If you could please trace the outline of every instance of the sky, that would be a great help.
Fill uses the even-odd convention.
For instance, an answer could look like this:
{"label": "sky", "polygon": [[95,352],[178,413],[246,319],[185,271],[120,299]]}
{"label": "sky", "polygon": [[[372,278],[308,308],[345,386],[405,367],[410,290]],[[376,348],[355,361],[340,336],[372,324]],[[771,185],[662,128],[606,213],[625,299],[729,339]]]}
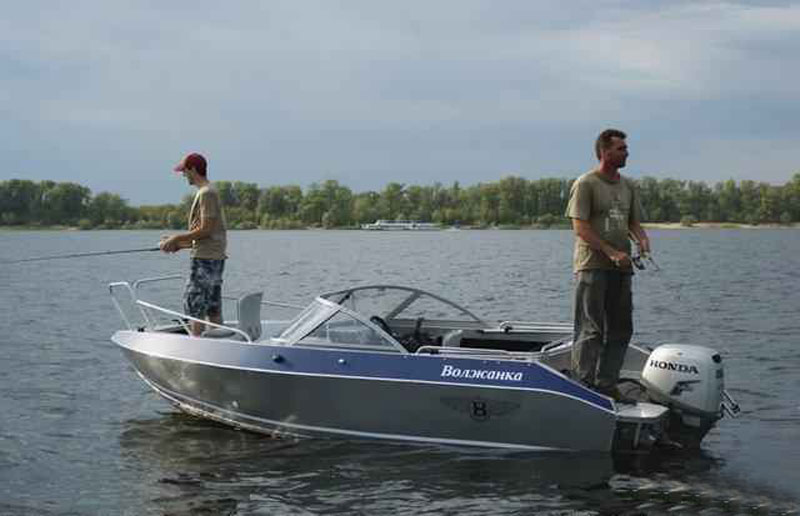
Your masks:
{"label": "sky", "polygon": [[675,178],[713,183],[730,179],[785,183],[800,170],[800,2],[755,2],[559,0],[261,0],[220,1],[74,0],[67,2],[5,2],[0,20],[0,181],[14,178],[78,183],[100,192],[117,193],[134,205],[177,202],[192,189],[170,170],[186,152],[199,151],[209,159],[209,179],[307,187],[332,178],[356,192],[382,189],[387,183],[471,185],[513,175],[530,179],[576,176],[594,166],[593,143],[599,131],[610,126],[627,131],[631,155],[624,173],[637,177]]}

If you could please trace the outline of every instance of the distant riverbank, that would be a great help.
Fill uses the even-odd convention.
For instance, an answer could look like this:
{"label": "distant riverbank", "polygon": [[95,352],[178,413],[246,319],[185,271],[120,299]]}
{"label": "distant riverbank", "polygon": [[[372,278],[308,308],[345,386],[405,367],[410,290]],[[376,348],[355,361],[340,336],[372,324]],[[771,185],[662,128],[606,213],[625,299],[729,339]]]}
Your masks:
{"label": "distant riverbank", "polygon": [[81,229],[77,227],[58,225],[51,226],[33,225],[21,225],[7,226],[3,225],[5,226],[0,226],[0,231],[70,231],[76,231]]}
{"label": "distant riverbank", "polygon": [[[756,225],[740,223],[699,222],[688,225],[680,223],[657,223],[643,223],[645,229],[663,229],[672,230],[695,229],[800,229],[800,223],[788,224],[762,224]],[[29,226],[0,226],[0,231],[88,231],[119,230],[139,230],[144,229],[139,227],[97,228],[88,229],[71,226],[56,225],[52,226],[31,225]],[[441,231],[454,230],[537,230],[570,229],[569,224],[555,224],[550,226],[534,225],[527,226],[521,225],[481,226],[441,227]],[[336,227],[326,228],[313,226],[302,228],[286,228],[294,230],[361,230],[357,227]],[[284,231],[284,229],[272,229],[255,227],[246,229],[238,228],[229,228],[229,230],[254,231]],[[162,228],[145,228],[159,231],[172,232],[183,231],[178,229]]]}
{"label": "distant riverbank", "polygon": [[731,223],[727,222],[723,223],[715,222],[696,222],[688,225],[680,223],[647,223],[641,224],[647,229],[796,229],[800,228],[800,224],[762,224],[756,225],[740,223]]}

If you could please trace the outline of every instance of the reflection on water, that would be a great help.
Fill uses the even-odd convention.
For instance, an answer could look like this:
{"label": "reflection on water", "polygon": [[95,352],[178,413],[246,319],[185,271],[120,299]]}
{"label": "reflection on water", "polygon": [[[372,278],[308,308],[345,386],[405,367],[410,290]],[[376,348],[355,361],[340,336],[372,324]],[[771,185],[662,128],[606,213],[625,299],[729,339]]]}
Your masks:
{"label": "reflection on water", "polygon": [[127,468],[150,468],[162,486],[158,501],[166,513],[198,508],[198,503],[207,508],[223,507],[245,511],[334,513],[338,514],[406,511],[411,514],[444,512],[457,509],[459,513],[484,513],[495,504],[501,504],[504,510],[519,508],[564,509],[570,507],[579,508],[584,504],[579,495],[570,501],[569,492],[598,489],[607,490],[613,473],[613,464],[610,455],[544,454],[517,453],[398,444],[320,440],[273,440],[260,435],[230,429],[212,423],[175,413],[152,419],[127,421],[119,438]]}
{"label": "reflection on water", "polygon": [[319,440],[276,440],[257,434],[237,430],[171,411],[150,419],[126,420],[119,438],[125,468],[145,474],[159,490],[148,489],[150,505],[165,513],[252,514],[529,514],[539,512],[554,514],[678,514],[701,510],[703,514],[757,513],[762,514],[792,514],[792,507],[737,486],[711,482],[723,461],[701,451],[643,455],[535,453],[347,441]]}

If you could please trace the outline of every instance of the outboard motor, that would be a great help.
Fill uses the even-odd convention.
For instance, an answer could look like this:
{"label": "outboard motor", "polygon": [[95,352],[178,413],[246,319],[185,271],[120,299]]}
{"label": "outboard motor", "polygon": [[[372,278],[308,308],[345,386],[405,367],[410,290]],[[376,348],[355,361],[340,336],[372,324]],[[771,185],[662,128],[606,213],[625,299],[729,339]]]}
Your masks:
{"label": "outboard motor", "polygon": [[653,401],[666,406],[670,409],[670,421],[668,431],[671,438],[687,446],[696,447],[705,435],[722,416],[725,411],[734,418],[739,411],[739,407],[724,389],[724,375],[721,355],[713,349],[700,346],[675,344],[664,344],[655,349],[648,358],[642,372],[642,383]]}

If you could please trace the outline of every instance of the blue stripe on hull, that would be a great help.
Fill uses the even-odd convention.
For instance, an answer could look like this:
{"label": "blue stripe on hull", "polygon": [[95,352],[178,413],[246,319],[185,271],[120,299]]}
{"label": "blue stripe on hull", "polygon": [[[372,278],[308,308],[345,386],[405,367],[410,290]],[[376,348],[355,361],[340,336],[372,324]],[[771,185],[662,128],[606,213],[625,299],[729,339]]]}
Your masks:
{"label": "blue stripe on hull", "polygon": [[448,357],[433,355],[404,355],[392,353],[278,346],[269,344],[250,344],[154,333],[119,331],[112,339],[121,346],[138,352],[160,357],[210,365],[217,367],[290,374],[448,384],[517,389],[551,391],[582,400],[601,409],[612,412],[614,408],[611,401],[537,362],[528,362]]}

